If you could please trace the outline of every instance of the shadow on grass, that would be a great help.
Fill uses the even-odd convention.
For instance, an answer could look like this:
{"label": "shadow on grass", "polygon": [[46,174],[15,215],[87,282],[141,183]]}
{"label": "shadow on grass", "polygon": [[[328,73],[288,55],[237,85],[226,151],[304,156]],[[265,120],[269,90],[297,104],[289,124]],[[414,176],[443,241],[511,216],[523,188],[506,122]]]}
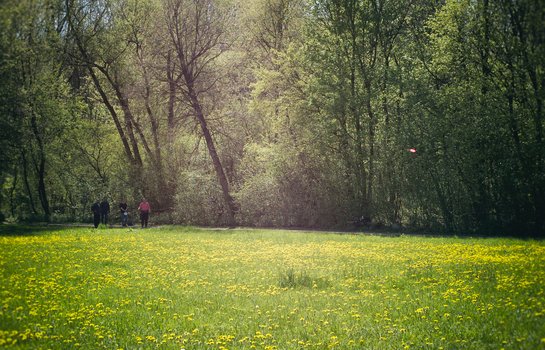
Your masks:
{"label": "shadow on grass", "polygon": [[35,236],[45,234],[63,230],[63,227],[54,227],[43,225],[26,225],[4,224],[0,224],[0,236]]}

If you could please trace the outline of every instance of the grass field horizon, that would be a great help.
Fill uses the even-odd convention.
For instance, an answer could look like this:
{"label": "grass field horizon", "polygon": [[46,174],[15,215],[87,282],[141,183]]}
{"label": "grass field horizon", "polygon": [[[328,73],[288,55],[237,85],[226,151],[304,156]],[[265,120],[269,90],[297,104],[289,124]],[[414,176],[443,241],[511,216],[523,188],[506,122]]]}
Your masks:
{"label": "grass field horizon", "polygon": [[348,235],[308,231],[253,229],[220,230],[173,226],[146,229],[110,228],[96,230],[86,227],[11,227],[3,227],[0,237],[0,347],[27,349],[255,349],[545,349],[545,245],[543,241],[496,238]]}

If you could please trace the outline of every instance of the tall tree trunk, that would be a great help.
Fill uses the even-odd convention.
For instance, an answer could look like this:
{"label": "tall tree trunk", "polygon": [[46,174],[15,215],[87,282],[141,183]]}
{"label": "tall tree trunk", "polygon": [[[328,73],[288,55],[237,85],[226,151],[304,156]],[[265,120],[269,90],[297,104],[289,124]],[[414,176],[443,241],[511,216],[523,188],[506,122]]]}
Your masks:
{"label": "tall tree trunk", "polygon": [[[133,154],[117,113],[114,107],[108,97],[94,70],[95,66],[102,72],[105,70],[97,66],[91,56],[84,44],[85,40],[80,32],[82,29],[77,24],[81,24],[82,20],[77,18],[75,12],[77,9],[73,0],[65,0],[65,5],[67,13],[66,16],[67,22],[70,28],[70,32],[74,37],[77,48],[83,59],[83,64],[87,69],[93,81],[93,83],[100,95],[104,104],[108,110],[110,114],[122,141],[125,153],[130,163],[134,166],[138,164],[138,159]],[[74,22],[79,20],[81,22],[76,23]]]}
{"label": "tall tree trunk", "polygon": [[152,110],[150,101],[151,91],[151,87],[147,69],[140,43],[137,43],[136,48],[136,52],[144,80],[144,102],[146,113],[150,122],[154,148],[154,152],[152,152],[137,122],[133,123],[137,126],[137,131],[140,135],[147,151],[155,166],[162,176],[162,159],[161,144],[159,139],[158,130],[159,128],[157,119]]}
{"label": "tall tree trunk", "polygon": [[[227,212],[227,220],[229,225],[235,225],[236,204],[229,191],[229,184],[206,120],[199,95],[206,95],[215,83],[213,79],[205,78],[205,68],[222,53],[220,38],[223,34],[221,11],[216,11],[210,0],[192,1],[186,3],[181,0],[165,1],[165,8],[167,19],[168,32],[178,59],[180,76],[183,80],[183,91],[200,125],[219,182],[221,187]],[[172,76],[168,79],[172,82],[174,77]]]}
{"label": "tall tree trunk", "polygon": [[455,232],[454,221],[453,214],[445,193],[442,189],[439,181],[436,175],[434,175],[438,172],[434,169],[428,169],[428,172],[434,186],[435,191],[438,199],[446,231],[450,233]]}
{"label": "tall tree trunk", "polygon": [[169,50],[167,58],[167,78],[169,91],[167,123],[168,127],[168,147],[172,147],[174,139],[175,115],[176,89],[177,82],[175,78],[174,79],[175,71],[174,64],[171,57],[171,53]]}
{"label": "tall tree trunk", "polygon": [[38,178],[38,193],[40,201],[44,214],[44,220],[48,223],[50,220],[50,216],[51,216],[47,194],[45,182],[45,177],[46,173],[45,169],[46,163],[46,156],[43,141],[38,128],[36,116],[34,112],[31,112],[31,125],[34,136],[38,145],[38,155],[37,164],[35,164],[36,171]]}
{"label": "tall tree trunk", "polygon": [[358,95],[356,88],[356,80],[357,78],[356,69],[358,61],[357,55],[358,51],[357,36],[357,32],[358,28],[356,22],[357,4],[353,2],[347,5],[346,13],[349,30],[349,46],[346,53],[349,58],[350,80],[350,99],[349,106],[351,114],[353,118],[355,133],[356,133],[355,142],[355,150],[356,158],[355,171],[357,176],[358,188],[360,203],[360,214],[367,218],[371,219],[371,208],[369,200],[368,184],[369,178],[368,173],[365,168],[364,133],[362,118],[360,111],[356,106],[359,104]]}
{"label": "tall tree trunk", "polygon": [[117,130],[122,142],[124,150],[128,160],[131,164],[136,165],[136,161],[133,155],[125,133],[114,107],[111,103],[109,99],[101,85],[99,80],[91,66],[87,66],[88,70],[90,74],[94,84],[100,95],[104,104],[108,110],[113,120]]}
{"label": "tall tree trunk", "polygon": [[12,217],[15,217],[15,212],[16,202],[14,196],[15,198],[15,191],[17,186],[18,180],[18,175],[19,173],[17,168],[15,168],[15,170],[13,174],[13,181],[9,189],[9,198],[10,212]]}
{"label": "tall tree trunk", "polygon": [[[139,45],[137,45],[137,54],[144,79],[144,101],[146,112],[150,121],[154,150],[154,154],[148,151],[157,173],[159,192],[161,195],[160,206],[164,209],[170,209],[173,203],[173,199],[174,191],[169,187],[166,179],[163,165],[162,146],[159,137],[159,129],[158,120],[152,110],[150,101],[151,91],[151,86],[142,51]],[[137,123],[135,123],[142,140],[145,144],[146,150],[148,149],[147,143],[142,132]]]}
{"label": "tall tree trunk", "polygon": [[227,214],[227,220],[229,225],[235,225],[236,223],[235,217],[236,205],[234,200],[230,193],[228,181],[219,157],[216,150],[215,145],[209,130],[201,105],[192,85],[193,84],[188,84],[188,94],[197,119],[199,123],[208,148],[209,154],[212,159],[215,171],[221,186],[225,204],[226,204]]}
{"label": "tall tree trunk", "polygon": [[[479,49],[481,71],[482,75],[480,81],[481,88],[480,111],[481,115],[486,115],[489,110],[488,99],[490,79],[492,73],[489,60],[490,54],[490,25],[489,0],[483,0],[481,7],[482,32],[482,36]],[[487,189],[485,184],[487,173],[486,166],[483,162],[479,162],[479,165],[475,169],[473,176],[476,176],[477,187],[472,196],[473,200],[473,209],[476,221],[482,230],[486,230],[491,222],[490,213],[493,212],[493,204],[490,200],[491,195]]]}
{"label": "tall tree trunk", "polygon": [[[168,103],[167,126],[167,164],[170,164],[172,155],[174,151],[175,119],[176,94],[177,90],[177,79],[175,79],[175,69],[172,57],[172,52],[169,50],[167,57],[167,64],[166,71],[168,87]],[[170,177],[166,177],[166,192],[170,193],[171,197],[170,205],[174,205],[174,199],[173,197],[176,192],[176,182]]]}
{"label": "tall tree trunk", "polygon": [[33,214],[35,215],[39,214],[37,212],[32,193],[28,177],[28,166],[26,157],[25,153],[23,149],[21,149],[21,158],[23,169],[23,179],[25,187],[29,200],[29,204]]}
{"label": "tall tree trunk", "polygon": [[371,82],[369,78],[364,78],[364,83],[366,91],[366,95],[365,104],[367,109],[367,113],[369,117],[368,134],[368,143],[369,149],[368,164],[369,162],[367,185],[367,199],[369,203],[370,208],[369,210],[371,219],[373,214],[372,202],[373,204],[373,180],[375,169],[374,170],[375,164],[375,139],[376,117],[372,107],[371,100]]}
{"label": "tall tree trunk", "polygon": [[[122,109],[125,121],[125,126],[126,130],[130,143],[132,147],[132,152],[134,156],[135,163],[138,167],[142,167],[143,163],[139,148],[138,143],[136,139],[134,131],[135,125],[134,118],[130,109],[128,100],[121,90],[121,86],[116,77],[112,77],[107,70],[102,67],[97,67],[104,75],[109,82],[116,95],[118,102]],[[145,142],[145,147],[147,148],[147,152],[151,153],[149,148]]]}
{"label": "tall tree trunk", "polygon": [[40,200],[44,213],[44,220],[48,223],[50,220],[51,215],[47,195],[45,181],[45,166],[46,162],[44,153],[41,153],[40,160],[38,170],[38,192]]}
{"label": "tall tree trunk", "polygon": [[524,7],[522,5],[509,3],[508,6],[514,36],[520,41],[520,52],[522,59],[523,68],[526,72],[531,84],[534,101],[533,111],[534,131],[534,175],[533,184],[534,214],[535,230],[543,235],[545,231],[545,187],[542,174],[545,173],[543,132],[545,76],[542,71],[543,63],[543,56],[539,57],[534,53],[544,44],[545,38],[545,31],[543,28],[543,12],[540,7],[535,5]]}
{"label": "tall tree trunk", "polygon": [[358,190],[360,194],[361,206],[360,210],[362,215],[370,218],[370,207],[368,199],[368,176],[364,165],[365,163],[365,157],[363,143],[363,132],[364,134],[362,123],[361,116],[358,110],[356,109],[357,97],[355,85],[356,76],[355,69],[355,54],[354,52],[351,60],[350,75],[350,91],[351,95],[350,106],[351,113],[353,117],[354,125],[356,136],[355,150],[356,158],[356,170],[358,182]]}

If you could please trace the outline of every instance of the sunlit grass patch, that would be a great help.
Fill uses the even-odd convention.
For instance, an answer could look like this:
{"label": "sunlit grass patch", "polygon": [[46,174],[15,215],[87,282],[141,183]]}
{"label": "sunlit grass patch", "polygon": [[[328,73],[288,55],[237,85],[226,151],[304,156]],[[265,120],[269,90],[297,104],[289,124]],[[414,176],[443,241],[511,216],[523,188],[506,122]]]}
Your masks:
{"label": "sunlit grass patch", "polygon": [[213,231],[182,227],[164,227],[155,229],[94,229],[79,228],[8,235],[0,236],[0,346],[17,348],[160,349],[328,349],[398,349],[402,348],[457,349],[545,349],[545,246],[542,242],[500,239],[474,239],[360,236],[290,231],[248,230]]}

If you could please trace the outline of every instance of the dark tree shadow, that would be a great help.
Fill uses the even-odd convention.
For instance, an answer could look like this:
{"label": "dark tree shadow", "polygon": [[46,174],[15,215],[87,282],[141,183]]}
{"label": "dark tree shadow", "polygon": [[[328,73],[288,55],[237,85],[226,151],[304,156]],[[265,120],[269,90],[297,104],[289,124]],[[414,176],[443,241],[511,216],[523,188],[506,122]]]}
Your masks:
{"label": "dark tree shadow", "polygon": [[61,231],[65,228],[59,227],[55,227],[44,225],[24,225],[4,224],[0,224],[0,236],[35,236],[54,232]]}

